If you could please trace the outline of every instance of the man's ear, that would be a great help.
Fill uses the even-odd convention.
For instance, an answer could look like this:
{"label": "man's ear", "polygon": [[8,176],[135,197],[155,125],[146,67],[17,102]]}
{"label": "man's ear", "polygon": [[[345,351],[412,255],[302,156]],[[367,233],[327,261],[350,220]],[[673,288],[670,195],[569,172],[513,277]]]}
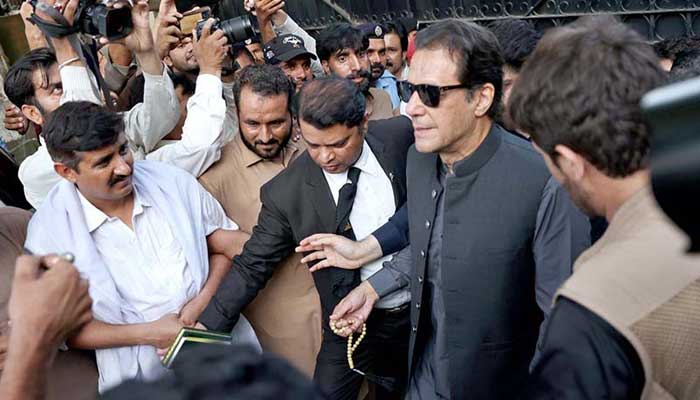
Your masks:
{"label": "man's ear", "polygon": [[568,147],[560,144],[555,146],[555,151],[557,155],[554,161],[562,172],[567,176],[567,178],[575,181],[579,181],[583,179],[585,175],[587,167],[587,160],[579,154]]}
{"label": "man's ear", "polygon": [[163,59],[163,62],[170,68],[172,68],[172,59],[168,56],[170,55],[166,55]]}
{"label": "man's ear", "polygon": [[20,109],[23,115],[29,120],[35,124],[39,126],[43,126],[44,119],[42,114],[38,107],[34,106],[35,105],[23,104]]}
{"label": "man's ear", "polygon": [[472,101],[476,102],[475,110],[474,112],[476,117],[482,117],[486,115],[491,107],[493,103],[494,98],[495,94],[495,87],[490,83],[485,83],[480,87],[473,92],[472,97],[473,95]]}
{"label": "man's ear", "polygon": [[58,162],[54,162],[54,169],[57,174],[63,178],[75,184],[77,180],[77,171],[62,163]]}
{"label": "man's ear", "polygon": [[320,63],[322,63],[322,66],[326,75],[330,75],[331,73],[329,64],[328,60],[324,60]]}
{"label": "man's ear", "polygon": [[367,111],[365,111],[363,119],[360,126],[361,126],[361,131],[364,135],[368,130],[368,126],[370,115],[371,114]]}

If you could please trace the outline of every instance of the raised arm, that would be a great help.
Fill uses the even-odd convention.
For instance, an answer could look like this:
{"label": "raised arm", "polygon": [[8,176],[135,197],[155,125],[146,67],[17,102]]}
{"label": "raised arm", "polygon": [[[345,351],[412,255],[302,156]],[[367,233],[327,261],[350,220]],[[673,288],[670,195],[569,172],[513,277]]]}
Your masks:
{"label": "raised arm", "polygon": [[143,103],[138,104],[124,114],[125,131],[131,142],[144,148],[146,153],[150,152],[156,147],[157,143],[176,126],[180,114],[179,103],[171,80],[163,66],[157,51],[148,19],[148,3],[144,0],[137,0],[132,10],[132,19],[134,28],[131,34],[123,39],[123,43],[133,51],[142,69],[144,78],[144,94]]}
{"label": "raised arm", "polygon": [[202,33],[202,38],[194,41],[194,53],[199,63],[200,72],[197,78],[195,93],[187,102],[187,114],[182,131],[182,138],[175,143],[168,144],[147,155],[147,159],[162,161],[180,167],[194,176],[198,177],[220,158],[220,149],[224,142],[223,128],[226,114],[226,103],[222,96],[222,83],[220,78],[221,74],[222,62],[226,54],[226,40],[221,30],[209,33],[211,22],[204,26]]}

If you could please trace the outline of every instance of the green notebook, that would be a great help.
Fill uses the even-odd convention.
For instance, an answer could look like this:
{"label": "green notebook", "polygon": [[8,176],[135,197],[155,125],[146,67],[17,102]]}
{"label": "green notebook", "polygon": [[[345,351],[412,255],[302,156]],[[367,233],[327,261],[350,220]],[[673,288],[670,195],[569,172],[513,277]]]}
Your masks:
{"label": "green notebook", "polygon": [[166,368],[170,368],[178,355],[183,348],[192,346],[205,344],[206,345],[212,344],[217,345],[231,345],[232,338],[230,334],[225,334],[220,332],[216,332],[189,328],[182,328],[175,340],[168,350],[161,362]]}

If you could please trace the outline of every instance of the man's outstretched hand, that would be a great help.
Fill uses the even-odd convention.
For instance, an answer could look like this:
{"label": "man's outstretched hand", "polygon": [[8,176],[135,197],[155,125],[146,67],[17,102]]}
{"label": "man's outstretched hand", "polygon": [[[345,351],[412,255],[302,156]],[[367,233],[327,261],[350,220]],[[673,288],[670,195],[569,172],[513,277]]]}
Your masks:
{"label": "man's outstretched hand", "polygon": [[295,251],[299,253],[304,252],[311,252],[301,260],[304,264],[312,261],[321,260],[309,269],[314,272],[324,268],[333,267],[348,269],[356,269],[382,256],[381,249],[376,239],[371,235],[359,242],[353,241],[342,236],[334,234],[314,234],[302,240]]}

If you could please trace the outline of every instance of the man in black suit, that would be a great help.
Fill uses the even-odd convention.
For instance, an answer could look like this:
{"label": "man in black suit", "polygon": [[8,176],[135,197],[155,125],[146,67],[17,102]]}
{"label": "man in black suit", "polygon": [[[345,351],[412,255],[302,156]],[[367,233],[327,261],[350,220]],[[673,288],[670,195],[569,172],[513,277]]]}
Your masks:
{"label": "man in black suit", "polygon": [[[234,259],[234,266],[200,319],[201,324],[212,330],[229,331],[235,323],[241,310],[253,300],[266,283],[281,260],[293,252],[300,240],[314,233],[337,233],[350,238],[363,238],[387,221],[406,200],[405,172],[407,151],[413,141],[413,132],[410,121],[403,117],[368,124],[364,95],[350,80],[328,78],[308,82],[301,90],[299,100],[299,125],[308,150],[289,167],[261,188],[262,208],[257,222],[242,254]],[[314,376],[321,389],[333,399],[355,399],[364,377],[348,368],[347,345],[345,339],[331,332],[328,321],[336,304],[363,280],[371,280],[371,276],[382,268],[381,260],[352,271],[329,267],[315,273],[314,278],[321,302],[324,325],[323,340]],[[408,308],[409,296],[408,290],[375,305],[375,311],[367,323],[367,335],[353,356],[356,369],[375,375],[387,376],[401,380],[406,372],[410,312]],[[396,387],[389,393],[376,386],[379,398],[399,397],[403,387]]]}

